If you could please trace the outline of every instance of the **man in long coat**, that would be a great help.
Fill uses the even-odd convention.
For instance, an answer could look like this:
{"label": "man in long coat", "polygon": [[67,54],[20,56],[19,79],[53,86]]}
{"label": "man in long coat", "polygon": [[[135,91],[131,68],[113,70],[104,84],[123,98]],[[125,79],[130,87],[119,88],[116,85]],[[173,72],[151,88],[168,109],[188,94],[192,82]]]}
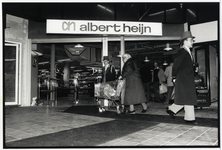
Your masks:
{"label": "man in long coat", "polygon": [[173,118],[175,118],[175,114],[179,112],[183,107],[185,111],[184,118],[184,119],[186,123],[198,124],[195,119],[194,105],[198,104],[197,103],[196,91],[195,86],[194,80],[193,59],[190,49],[191,48],[193,47],[193,39],[196,37],[193,37],[190,31],[187,31],[182,34],[180,41],[182,46],[181,48],[178,52],[175,59],[172,71],[172,79],[175,84],[175,91],[174,104],[173,104],[167,108],[166,112]]}

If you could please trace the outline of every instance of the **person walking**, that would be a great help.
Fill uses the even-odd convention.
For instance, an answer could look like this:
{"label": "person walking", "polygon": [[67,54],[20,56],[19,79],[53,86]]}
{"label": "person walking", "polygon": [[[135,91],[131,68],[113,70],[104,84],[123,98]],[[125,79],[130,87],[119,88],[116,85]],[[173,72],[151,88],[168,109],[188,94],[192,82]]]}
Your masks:
{"label": "person walking", "polygon": [[111,63],[110,65],[110,60],[108,56],[104,56],[103,59],[104,66],[102,70],[103,71],[103,75],[102,80],[105,84],[107,82],[116,80],[116,75],[115,68]]}
{"label": "person walking", "polygon": [[[159,65],[158,80],[159,78],[159,87],[161,84],[165,84],[166,83],[166,79],[164,75],[163,65],[161,65],[163,64]],[[160,101],[164,101],[165,95],[165,93],[161,94],[159,92]]]}
{"label": "person walking", "polygon": [[159,76],[158,78],[159,67],[157,62],[154,62],[153,77],[152,78],[154,93],[154,101],[156,102],[160,102],[159,86]]}
{"label": "person walking", "polygon": [[136,64],[133,60],[130,54],[124,54],[122,57],[124,63],[122,71],[122,75],[118,78],[121,79],[125,79],[125,88],[124,101],[124,105],[129,105],[130,107],[129,114],[135,114],[134,104],[142,104],[143,109],[141,112],[141,113],[145,113],[148,109],[148,107],[146,103],[147,102],[144,89],[142,83],[140,74]]}
{"label": "person walking", "polygon": [[[104,83],[112,81],[115,81],[116,79],[116,75],[115,68],[111,63],[110,65],[110,60],[108,56],[103,56],[103,60],[104,66],[102,69],[103,74],[102,75],[102,82]],[[105,108],[104,106],[105,104],[103,103],[108,102],[107,98],[106,100],[105,98],[102,103],[101,99],[99,102],[98,102],[100,106],[99,111],[99,112],[103,112],[107,110]],[[119,113],[120,112],[118,108],[117,109],[117,113]]]}
{"label": "person walking", "polygon": [[175,92],[174,103],[166,108],[166,112],[173,118],[175,118],[175,116],[183,107],[185,112],[184,116],[184,120],[186,123],[190,123],[195,125],[199,123],[195,120],[195,117],[194,106],[197,105],[196,88],[195,89],[194,77],[193,62],[193,58],[190,50],[193,46],[194,38],[196,37],[192,36],[191,31],[187,31],[182,33],[180,41],[182,46],[177,53],[175,59],[174,64],[172,70],[172,80],[175,84]]}
{"label": "person walking", "polygon": [[165,71],[164,74],[167,80],[167,98],[165,102],[164,103],[164,104],[168,104],[166,105],[170,104],[170,101],[174,87],[174,85],[172,81],[172,72],[173,62],[171,62],[169,66],[167,66]]}
{"label": "person walking", "polygon": [[142,65],[140,69],[140,73],[142,81],[146,96],[148,102],[149,100],[150,102],[151,97],[150,94],[151,96],[150,91],[150,83],[152,80],[152,76],[151,69],[150,69],[148,57],[145,57],[145,59],[143,63],[142,64]]}

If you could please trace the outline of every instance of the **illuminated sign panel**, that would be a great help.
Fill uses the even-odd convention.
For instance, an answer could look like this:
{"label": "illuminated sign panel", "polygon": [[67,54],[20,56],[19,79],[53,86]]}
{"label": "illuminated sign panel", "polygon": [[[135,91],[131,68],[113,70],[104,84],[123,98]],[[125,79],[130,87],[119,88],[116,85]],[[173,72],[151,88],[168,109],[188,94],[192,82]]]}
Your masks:
{"label": "illuminated sign panel", "polygon": [[109,34],[130,35],[143,35],[158,36],[162,36],[162,23],[148,22],[130,22],[110,21],[100,21],[70,20],[56,20],[48,19],[47,22],[46,32],[48,33],[67,34]]}

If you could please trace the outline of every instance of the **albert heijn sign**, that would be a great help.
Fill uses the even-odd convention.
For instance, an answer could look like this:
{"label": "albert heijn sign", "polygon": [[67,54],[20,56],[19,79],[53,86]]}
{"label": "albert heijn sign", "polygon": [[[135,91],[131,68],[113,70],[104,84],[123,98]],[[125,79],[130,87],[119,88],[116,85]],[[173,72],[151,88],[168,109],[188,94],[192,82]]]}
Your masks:
{"label": "albert heijn sign", "polygon": [[46,31],[47,33],[60,34],[103,34],[110,35],[108,34],[128,35],[141,35],[158,36],[162,36],[162,23],[150,22],[131,22],[111,21],[100,21],[80,20],[61,20],[47,19],[47,27]]}

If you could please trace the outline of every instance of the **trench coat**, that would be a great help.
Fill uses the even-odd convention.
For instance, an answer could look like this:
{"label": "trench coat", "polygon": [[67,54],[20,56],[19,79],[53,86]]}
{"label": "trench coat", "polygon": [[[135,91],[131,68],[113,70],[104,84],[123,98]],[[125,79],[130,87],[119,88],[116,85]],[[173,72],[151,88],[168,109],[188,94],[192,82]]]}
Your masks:
{"label": "trench coat", "polygon": [[132,58],[129,58],[124,64],[122,71],[122,78],[126,80],[125,93],[124,101],[124,105],[131,105],[136,104],[143,103],[147,101],[146,98],[144,89],[142,83],[141,76],[137,67],[135,63]]}
{"label": "trench coat", "polygon": [[176,55],[173,66],[172,71],[172,77],[176,77],[175,88],[175,92],[174,103],[178,105],[196,105],[197,103],[196,89],[195,86],[194,77],[193,62],[191,57],[189,53],[183,48],[181,48]]}

